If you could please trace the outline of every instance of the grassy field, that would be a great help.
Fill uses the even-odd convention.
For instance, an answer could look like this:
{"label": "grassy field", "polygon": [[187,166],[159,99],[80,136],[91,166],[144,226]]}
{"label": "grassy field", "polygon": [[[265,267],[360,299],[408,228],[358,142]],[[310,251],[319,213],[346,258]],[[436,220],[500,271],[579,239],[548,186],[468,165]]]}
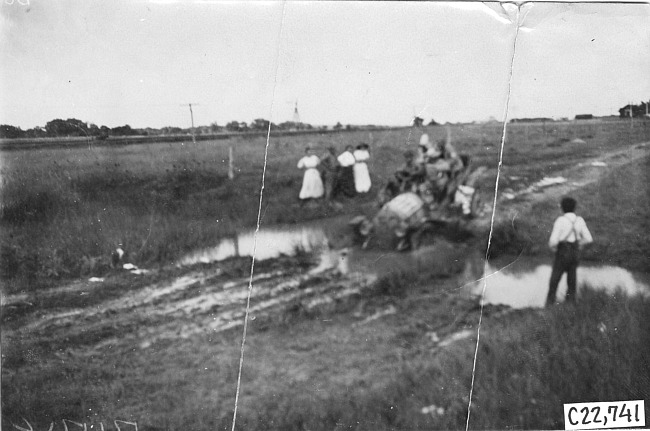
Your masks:
{"label": "grassy field", "polygon": [[[111,147],[11,151],[2,153],[2,210],[0,220],[2,228],[2,248],[0,255],[3,278],[11,290],[34,289],[49,285],[55,280],[86,275],[100,275],[108,270],[108,256],[120,243],[129,254],[129,260],[139,265],[148,266],[170,263],[188,251],[211,245],[237,230],[253,228],[256,221],[266,141],[262,136],[215,141],[149,144]],[[342,214],[371,214],[374,210],[374,194],[402,162],[402,151],[415,148],[423,130],[409,128],[389,131],[274,137],[270,141],[261,222],[263,226],[290,223]],[[518,186],[515,177],[531,182],[570,166],[579,160],[650,139],[650,123],[636,123],[634,128],[623,121],[610,123],[561,123],[529,125],[515,124],[508,127],[500,185],[502,190]],[[303,175],[295,166],[308,143],[323,151],[332,144],[340,152],[345,145],[368,141],[372,146],[371,175],[375,187],[367,196],[344,202],[343,208],[335,209],[322,204],[300,207],[297,197]],[[458,150],[472,155],[475,165],[485,165],[490,168],[483,182],[484,199],[489,202],[495,177],[502,129],[499,124],[450,126],[451,139]],[[233,147],[237,175],[233,182],[227,178],[228,148]],[[446,127],[431,127],[426,130],[435,140],[447,137]],[[570,142],[576,138],[584,139],[583,143]]]}
{"label": "grassy field", "polygon": [[[207,328],[225,304],[201,311],[200,306],[235,282],[245,292],[250,261],[244,258],[186,269],[162,267],[184,253],[255,225],[265,139],[141,145],[114,148],[29,150],[3,153],[2,263],[3,290],[30,294],[2,310],[2,426],[8,430],[28,419],[35,429],[63,429],[62,419],[114,430],[113,420],[136,421],[140,430],[231,429],[241,338],[241,327],[213,334]],[[249,322],[237,430],[377,430],[464,429],[466,421],[480,309],[475,300],[460,294],[462,265],[451,269],[425,262],[418,272],[396,272],[367,285],[343,299],[334,297],[311,308],[298,299],[278,307],[273,313],[256,312]],[[578,306],[562,305],[543,310],[515,310],[487,305],[483,313],[470,419],[470,429],[562,428],[562,403],[650,398],[649,300],[620,293],[609,295],[582,288]],[[517,191],[546,176],[575,174],[571,182],[592,178],[595,182],[552,188],[497,204],[497,226],[491,253],[543,253],[560,195],[570,189],[597,240],[584,258],[648,271],[648,150],[635,144],[650,141],[650,126],[623,122],[607,124],[514,125],[507,134],[500,187]],[[270,140],[262,225],[290,223],[336,215],[370,214],[375,211],[373,194],[333,209],[323,204],[300,207],[297,196],[302,174],[294,167],[307,142],[295,136]],[[401,162],[401,152],[418,142],[421,130],[402,129],[382,132],[352,132],[308,138],[321,149],[364,141],[372,143],[371,173],[375,186],[384,182]],[[303,293],[322,287],[345,289],[355,280],[328,273],[313,277],[305,276],[312,256],[301,255],[257,263],[256,276],[286,272],[255,284],[258,293],[294,279],[290,293]],[[495,125],[451,127],[452,140],[459,150],[471,154],[477,164],[490,167],[483,181],[486,202],[495,180],[501,129]],[[144,278],[112,273],[99,285],[75,277],[108,271],[105,257],[120,241],[130,253],[130,260],[142,266],[161,266],[160,270]],[[453,244],[454,254],[484,253],[488,231],[479,229],[470,244]],[[236,155],[237,177],[234,183],[227,179],[227,153],[231,144]],[[582,162],[607,156],[607,168],[596,168]],[[428,128],[436,140],[446,137],[446,128]],[[183,335],[183,328],[194,325],[202,330],[192,336]],[[192,272],[201,276],[177,289]],[[56,289],[37,289],[61,283]],[[187,302],[187,309],[173,308]]]}
{"label": "grassy field", "polygon": [[[519,311],[504,315],[488,311],[482,327],[470,421],[470,429],[560,429],[564,426],[562,404],[598,400],[648,399],[650,376],[647,345],[643,341],[650,333],[650,325],[641,322],[650,308],[648,300],[631,300],[622,295],[613,299],[603,294],[586,291],[578,308],[562,306],[550,311]],[[423,286],[444,285],[438,279],[420,283],[420,295],[409,292],[410,300],[395,300],[400,312],[416,314],[419,326],[413,326],[413,319],[395,317],[384,324],[396,327],[392,332],[379,323],[372,331],[362,331],[349,336],[359,343],[370,342],[380,344],[374,350],[393,353],[392,359],[372,351],[366,353],[384,365],[370,375],[363,372],[363,363],[349,364],[360,373],[356,379],[342,380],[322,394],[316,389],[322,381],[301,381],[294,375],[284,393],[294,394],[274,400],[276,385],[244,417],[241,429],[314,430],[341,429],[378,430],[463,429],[466,423],[475,334],[439,350],[428,338],[432,328],[450,329],[444,322],[455,322],[450,326],[457,330],[475,330],[476,312],[465,308],[446,293],[432,293]],[[433,304],[444,304],[452,313],[445,314],[442,307],[436,307],[436,317],[426,314]],[[354,351],[347,338],[337,350]],[[278,345],[272,353],[283,356]],[[353,357],[358,361],[362,354],[354,352]],[[303,324],[298,329],[308,332]],[[327,370],[336,376],[337,370]]]}

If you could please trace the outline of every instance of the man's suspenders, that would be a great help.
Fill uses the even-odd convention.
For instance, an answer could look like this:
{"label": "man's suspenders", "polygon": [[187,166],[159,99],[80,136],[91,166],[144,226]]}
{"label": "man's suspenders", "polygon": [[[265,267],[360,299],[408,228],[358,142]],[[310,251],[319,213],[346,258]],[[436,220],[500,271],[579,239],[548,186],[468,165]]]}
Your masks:
{"label": "man's suspenders", "polygon": [[578,216],[576,216],[576,218],[572,223],[571,231],[568,233],[564,239],[559,242],[566,242],[569,237],[570,237],[571,233],[573,233],[575,237],[575,242],[579,244],[579,238],[578,234],[575,229],[575,225],[578,219]]}

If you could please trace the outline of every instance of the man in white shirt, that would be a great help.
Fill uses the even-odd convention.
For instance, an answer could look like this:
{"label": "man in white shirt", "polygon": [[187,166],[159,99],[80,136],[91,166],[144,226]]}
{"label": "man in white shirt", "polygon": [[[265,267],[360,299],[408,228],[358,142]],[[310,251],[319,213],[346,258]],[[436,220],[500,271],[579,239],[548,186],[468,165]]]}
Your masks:
{"label": "man in white shirt", "polygon": [[564,272],[567,272],[567,285],[566,302],[575,302],[576,292],[576,274],[581,246],[594,242],[583,218],[578,216],[574,213],[576,205],[575,199],[566,196],[560,203],[564,214],[556,219],[553,228],[549,242],[550,249],[555,252],[555,258],[551,275],[546,303],[548,307],[556,302],[556,293],[559,282]]}

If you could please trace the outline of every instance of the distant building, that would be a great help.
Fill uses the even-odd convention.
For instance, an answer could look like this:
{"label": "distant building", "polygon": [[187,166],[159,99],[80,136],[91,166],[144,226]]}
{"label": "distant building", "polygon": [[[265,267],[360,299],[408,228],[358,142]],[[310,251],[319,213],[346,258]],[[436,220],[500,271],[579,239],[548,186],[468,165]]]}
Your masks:
{"label": "distant building", "polygon": [[579,114],[575,116],[575,120],[590,120],[594,119],[593,115],[591,114]]}
{"label": "distant building", "polygon": [[648,109],[648,103],[642,101],[640,105],[635,105],[629,104],[619,109],[619,118],[641,117],[645,117],[649,114]]}
{"label": "distant building", "polygon": [[292,122],[297,124],[301,124],[301,121],[300,116],[298,110],[297,104],[297,100],[296,99],[293,116]]}

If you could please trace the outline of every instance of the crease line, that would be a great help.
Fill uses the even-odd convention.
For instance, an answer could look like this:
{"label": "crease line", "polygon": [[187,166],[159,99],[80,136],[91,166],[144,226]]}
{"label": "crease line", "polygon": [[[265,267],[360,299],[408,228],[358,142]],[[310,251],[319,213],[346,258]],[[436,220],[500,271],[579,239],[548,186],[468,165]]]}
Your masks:
{"label": "crease line", "polygon": [[286,6],[286,0],[282,4],[282,11],[280,27],[278,35],[278,45],[276,57],[276,64],[271,104],[270,113],[264,157],[264,161],[261,182],[260,194],[256,227],[253,237],[253,247],[251,265],[246,306],[239,363],[235,400],[232,423],[232,431],[235,431],[238,404],[241,386],[241,380],[244,358],[245,345],[250,308],[250,303],[252,290],[257,244],[257,238],[260,228],[262,212],[263,194],[265,186],[265,178],[266,174],[272,117],[279,66],[280,51],[282,40],[282,32],[284,25]]}
{"label": "crease line", "polygon": [[[504,116],[502,134],[496,180],[495,181],[495,189],[488,241],[485,255],[484,266],[484,273],[487,268],[488,262],[488,257],[493,231],[497,202],[499,181],[506,135],[507,129],[507,122],[512,85],[512,80],[517,41],[520,27],[520,22],[521,4],[517,3],[517,7],[516,24],[512,55],[509,74],[508,85],[508,93],[504,110]],[[472,399],[475,380],[475,375],[479,344],[480,344],[480,332],[484,307],[484,303],[483,299],[487,285],[486,277],[483,281],[483,287],[481,292],[480,311],[479,319],[477,329],[477,336],[473,362],[471,384],[468,403],[466,424],[465,431],[468,431],[471,412]]]}
{"label": "crease line", "polygon": [[487,274],[485,272],[486,267],[484,265],[484,275],[479,278],[465,283],[453,289],[448,289],[447,292],[455,291],[460,290],[475,283],[482,281],[486,282],[487,279],[494,276],[518,262],[523,254],[523,249],[515,260],[501,267],[494,270],[494,271]]}

